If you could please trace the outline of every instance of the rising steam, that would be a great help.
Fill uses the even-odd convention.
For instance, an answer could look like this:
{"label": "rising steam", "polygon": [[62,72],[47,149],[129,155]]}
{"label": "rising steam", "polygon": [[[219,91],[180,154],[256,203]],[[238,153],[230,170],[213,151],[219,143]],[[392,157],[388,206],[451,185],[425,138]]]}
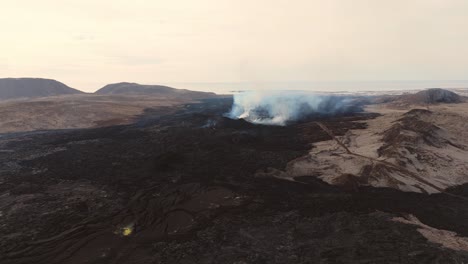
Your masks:
{"label": "rising steam", "polygon": [[252,123],[268,125],[278,125],[283,126],[291,122],[297,121],[314,116],[318,116],[342,114],[349,112],[356,111],[356,105],[350,104],[351,100],[347,97],[322,95],[315,94],[308,92],[289,91],[259,92],[242,92],[234,95],[234,101],[231,111],[225,115],[233,119],[244,119]]}

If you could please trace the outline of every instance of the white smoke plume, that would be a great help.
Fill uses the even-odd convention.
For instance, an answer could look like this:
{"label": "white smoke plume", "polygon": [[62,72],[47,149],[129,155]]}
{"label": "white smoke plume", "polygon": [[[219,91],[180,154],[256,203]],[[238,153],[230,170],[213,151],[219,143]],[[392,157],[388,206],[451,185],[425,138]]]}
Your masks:
{"label": "white smoke plume", "polygon": [[243,119],[252,123],[268,125],[276,125],[283,126],[289,123],[303,119],[313,115],[320,116],[327,115],[340,114],[352,111],[356,107],[349,104],[350,99],[342,96],[319,95],[310,92],[290,91],[279,91],[267,92],[253,91],[251,92],[242,92],[234,95],[233,105],[231,111],[225,115],[233,119]]}

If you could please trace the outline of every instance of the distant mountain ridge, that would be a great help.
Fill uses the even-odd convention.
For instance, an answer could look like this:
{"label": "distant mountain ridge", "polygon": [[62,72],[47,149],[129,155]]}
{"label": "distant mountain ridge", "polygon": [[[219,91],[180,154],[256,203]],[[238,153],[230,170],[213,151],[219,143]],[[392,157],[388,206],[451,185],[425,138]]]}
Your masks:
{"label": "distant mountain ridge", "polygon": [[23,98],[27,98],[42,97],[64,95],[77,94],[81,94],[84,92],[72,88],[62,83],[55,80],[50,79],[34,78],[0,78],[0,100],[5,100]]}
{"label": "distant mountain ridge", "polygon": [[194,91],[183,89],[178,89],[166,86],[160,85],[145,85],[134,83],[124,82],[107,85],[95,92],[96,94],[107,95],[139,95],[158,96],[185,98],[198,99],[215,97],[217,95],[215,93]]}

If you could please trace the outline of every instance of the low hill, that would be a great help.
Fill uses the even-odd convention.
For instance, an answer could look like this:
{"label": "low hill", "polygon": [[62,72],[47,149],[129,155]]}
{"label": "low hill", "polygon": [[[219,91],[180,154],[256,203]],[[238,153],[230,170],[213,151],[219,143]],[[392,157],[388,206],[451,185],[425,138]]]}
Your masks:
{"label": "low hill", "polygon": [[[19,97],[39,97],[37,98],[29,98],[10,100],[0,100],[0,133],[8,133],[42,130],[89,128],[128,124],[140,119],[149,108],[153,111],[162,111],[167,108],[175,109],[180,106],[207,98],[216,98],[217,94],[175,89],[171,87],[143,85],[124,83],[108,85],[96,93],[82,93],[74,89],[50,90],[50,87],[61,87],[66,85],[51,85],[59,82],[45,79],[41,86],[26,85],[25,82],[17,82],[23,85],[13,86],[9,84],[10,90],[14,91],[15,87],[28,88],[32,87],[44,88],[49,93],[44,93]],[[67,92],[80,94],[72,94],[62,95]],[[9,96],[4,99],[14,99]],[[61,95],[63,96],[50,96],[52,95]],[[47,85],[44,83],[52,83]]]}
{"label": "low hill", "polygon": [[83,92],[69,87],[63,83],[53,80],[49,79],[33,78],[2,78],[0,81],[0,100],[4,100],[22,98],[27,98],[42,97],[63,95],[78,94],[82,94]]}
{"label": "low hill", "polygon": [[138,95],[157,96],[169,98],[192,99],[196,99],[211,98],[216,97],[216,94],[207,92],[201,92],[193,91],[182,89],[178,89],[166,86],[158,85],[143,85],[135,83],[121,82],[123,83],[110,84],[105,86],[97,91],[96,90],[96,94],[107,95]]}
{"label": "low hill", "polygon": [[449,103],[459,103],[463,101],[461,96],[451,91],[439,88],[433,88],[425,90],[415,93],[417,94],[405,95],[401,96],[401,100],[414,104],[426,104]]}
{"label": "low hill", "polygon": [[466,97],[460,95],[456,93],[449,90],[438,88],[432,88],[424,90],[415,93],[407,93],[400,95],[387,95],[377,96],[373,98],[372,103],[377,104],[388,103],[396,107],[401,107],[406,108],[411,105],[431,105],[443,103],[461,103],[465,101]]}

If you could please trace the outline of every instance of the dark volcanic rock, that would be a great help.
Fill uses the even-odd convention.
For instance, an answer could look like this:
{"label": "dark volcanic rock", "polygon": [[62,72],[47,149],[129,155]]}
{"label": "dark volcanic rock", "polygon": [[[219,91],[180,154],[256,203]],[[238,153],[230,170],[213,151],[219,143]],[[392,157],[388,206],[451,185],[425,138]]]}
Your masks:
{"label": "dark volcanic rock", "polygon": [[69,87],[62,83],[57,81],[48,79],[30,78],[4,78],[0,80],[0,100],[14,99],[19,98],[25,98],[42,97],[62,95],[79,94],[83,92]]}
{"label": "dark volcanic rock", "polygon": [[291,211],[275,212],[269,211],[255,212],[254,208],[250,209],[246,208],[246,211],[237,215],[229,215],[218,218],[214,226],[198,231],[195,238],[184,242],[162,242],[155,245],[154,253],[160,263],[409,263],[455,263],[467,258],[457,256],[448,250],[442,250],[434,245],[427,244],[413,227],[402,224],[392,223],[390,214],[379,212],[367,214],[357,214],[345,212],[334,213],[316,217],[306,217],[298,211]]}
{"label": "dark volcanic rock", "polygon": [[[346,175],[345,188],[329,185],[313,177],[298,177],[296,182],[272,178],[255,177],[256,172],[270,168],[283,170],[291,160],[301,157],[309,151],[309,143],[328,140],[329,136],[313,122],[283,127],[258,126],[239,120],[229,120],[221,117],[230,107],[232,100],[211,99],[202,103],[185,105],[177,112],[151,108],[136,124],[93,129],[19,134],[2,137],[0,142],[0,263],[9,264],[135,263],[463,263],[468,261],[468,253],[444,248],[425,239],[414,226],[392,221],[393,217],[411,214],[427,225],[456,232],[462,236],[468,236],[468,210],[466,201],[446,194],[431,195],[373,188],[350,184]],[[337,135],[343,135],[350,129],[366,128],[362,121],[373,117],[368,114],[322,120]],[[466,191],[464,186],[455,191],[462,196]]]}

